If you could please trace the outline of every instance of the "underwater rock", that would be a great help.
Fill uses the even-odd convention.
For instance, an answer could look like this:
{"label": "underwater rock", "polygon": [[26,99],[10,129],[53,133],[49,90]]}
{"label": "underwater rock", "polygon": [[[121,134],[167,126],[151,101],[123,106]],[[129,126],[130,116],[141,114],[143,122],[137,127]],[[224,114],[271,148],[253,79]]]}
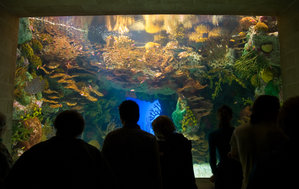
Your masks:
{"label": "underwater rock", "polygon": [[24,127],[30,130],[32,130],[32,132],[28,140],[20,143],[23,145],[25,149],[24,149],[25,151],[29,149],[34,145],[40,142],[40,141],[42,137],[42,128],[40,120],[36,117],[35,117],[24,120],[23,123]]}
{"label": "underwater rock", "polygon": [[210,114],[213,108],[213,104],[208,100],[203,98],[204,97],[196,96],[192,96],[190,97],[186,97],[186,98],[188,105],[196,117],[198,121],[199,120],[201,119],[201,118]]}
{"label": "underwater rock", "polygon": [[31,40],[32,38],[32,33],[30,29],[30,27],[29,18],[27,17],[25,18],[20,18],[19,24],[18,39],[18,44],[22,44],[26,42]]}
{"label": "underwater rock", "polygon": [[40,79],[41,78],[36,78],[32,79],[29,83],[28,81],[26,88],[25,86],[25,91],[30,94],[37,94],[38,92],[42,92],[44,90],[45,86],[45,81]]}

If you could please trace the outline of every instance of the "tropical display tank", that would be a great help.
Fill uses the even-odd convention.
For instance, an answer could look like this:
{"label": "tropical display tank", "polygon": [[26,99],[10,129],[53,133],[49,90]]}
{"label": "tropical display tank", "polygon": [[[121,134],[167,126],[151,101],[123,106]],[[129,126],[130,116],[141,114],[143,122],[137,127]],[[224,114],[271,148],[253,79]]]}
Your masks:
{"label": "tropical display tank", "polygon": [[275,17],[267,16],[178,15],[111,15],[107,16],[32,17],[20,18],[18,40],[13,111],[12,152],[14,160],[35,144],[48,139],[54,135],[53,122],[58,112],[70,109],[78,110],[84,117],[86,124],[82,139],[100,149],[107,133],[121,126],[118,110],[119,103],[127,99],[135,100],[140,105],[140,115],[139,124],[143,130],[153,134],[151,123],[158,115],[167,115],[174,121],[177,131],[192,141],[193,164],[196,177],[210,177],[211,172],[208,162],[209,158],[207,136],[218,127],[216,112],[219,107],[225,104],[233,108],[233,125],[237,126],[245,123],[249,120],[250,108],[257,95],[265,94],[277,96],[281,99],[280,54],[277,21]]}

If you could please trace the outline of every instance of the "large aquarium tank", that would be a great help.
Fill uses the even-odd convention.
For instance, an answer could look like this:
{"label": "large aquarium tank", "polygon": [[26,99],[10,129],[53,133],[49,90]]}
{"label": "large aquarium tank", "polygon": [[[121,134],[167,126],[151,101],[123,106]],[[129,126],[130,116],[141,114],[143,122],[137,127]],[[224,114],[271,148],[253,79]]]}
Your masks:
{"label": "large aquarium tank", "polygon": [[82,136],[83,140],[101,149],[105,136],[111,131],[121,126],[118,110],[119,104],[128,98],[139,103],[141,113],[139,124],[143,130],[153,134],[151,123],[158,115],[166,115],[172,118],[177,130],[192,141],[193,164],[196,177],[210,177],[211,172],[208,162],[209,158],[207,137],[209,133],[217,128],[216,110],[225,103],[232,108],[234,114],[233,125],[237,126],[245,123],[249,120],[250,108],[257,95],[266,94],[277,96],[281,99],[280,56],[277,21],[275,17],[267,16],[178,15],[112,15],[106,16],[31,17],[20,18],[18,40],[13,111],[12,153],[15,159],[35,144],[48,139],[54,135],[53,121],[58,112],[69,109],[78,110],[86,119],[86,127]]}

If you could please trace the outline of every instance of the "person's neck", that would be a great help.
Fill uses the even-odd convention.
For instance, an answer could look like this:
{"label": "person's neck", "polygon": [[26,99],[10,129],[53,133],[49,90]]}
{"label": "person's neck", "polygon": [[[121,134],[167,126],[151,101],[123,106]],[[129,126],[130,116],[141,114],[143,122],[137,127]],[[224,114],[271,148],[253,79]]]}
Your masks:
{"label": "person's neck", "polygon": [[140,128],[138,124],[133,122],[124,122],[123,125],[123,127],[130,128]]}
{"label": "person's neck", "polygon": [[72,136],[58,133],[56,133],[56,137],[70,139],[76,139],[80,137],[78,136]]}

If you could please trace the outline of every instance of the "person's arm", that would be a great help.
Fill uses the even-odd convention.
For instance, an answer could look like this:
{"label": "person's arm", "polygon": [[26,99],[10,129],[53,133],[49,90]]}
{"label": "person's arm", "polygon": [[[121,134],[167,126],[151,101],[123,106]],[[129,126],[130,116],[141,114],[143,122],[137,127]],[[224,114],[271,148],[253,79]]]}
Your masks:
{"label": "person's arm", "polygon": [[154,175],[155,175],[155,179],[154,184],[155,182],[155,188],[157,189],[161,189],[163,188],[162,183],[162,178],[161,180],[162,176],[161,171],[160,159],[158,143],[156,139],[157,138],[153,138],[153,144],[152,148],[153,152],[153,164],[155,172]]}
{"label": "person's arm", "polygon": [[110,135],[108,134],[105,138],[103,144],[103,146],[101,152],[105,159],[109,162],[110,161],[110,157],[111,151],[110,153],[111,146],[110,146],[111,144],[110,139]]}
{"label": "person's arm", "polygon": [[103,153],[99,153],[98,156],[98,161],[100,164],[101,171],[102,173],[101,177],[102,181],[102,188],[105,189],[120,189],[119,182],[116,177],[116,176],[113,172],[111,167],[107,160],[106,160],[102,154]]}
{"label": "person's arm", "polygon": [[231,158],[239,161],[239,157],[238,148],[236,137],[236,129],[235,129],[232,135],[230,143],[231,149],[229,153],[228,152],[228,157],[230,157]]}
{"label": "person's arm", "polygon": [[14,164],[10,170],[5,180],[4,181],[4,185],[6,189],[15,188],[25,188],[29,186],[31,184],[28,184],[31,176],[32,167],[29,167],[35,163],[35,162],[30,161],[30,155],[26,154],[29,152],[26,152],[19,157],[19,158]]}
{"label": "person's arm", "polygon": [[216,154],[216,146],[214,142],[215,142],[212,134],[210,134],[208,138],[209,150],[209,163],[213,174],[215,175],[216,174],[216,170],[217,164],[216,166],[217,161]]}

